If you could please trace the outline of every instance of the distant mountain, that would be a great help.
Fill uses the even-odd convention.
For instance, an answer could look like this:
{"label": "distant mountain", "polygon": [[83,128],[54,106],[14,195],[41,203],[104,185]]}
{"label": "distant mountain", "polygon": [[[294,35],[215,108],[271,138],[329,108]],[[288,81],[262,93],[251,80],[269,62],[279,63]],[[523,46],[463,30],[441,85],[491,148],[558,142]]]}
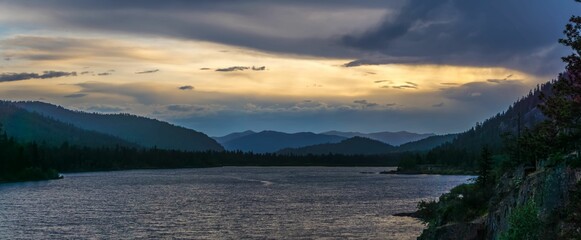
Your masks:
{"label": "distant mountain", "polygon": [[227,142],[231,141],[238,138],[254,134],[256,134],[256,132],[248,130],[248,131],[233,133],[220,137],[211,137],[218,142],[218,143],[223,144]]}
{"label": "distant mountain", "polygon": [[223,147],[214,140],[202,133],[196,131],[157,120],[126,114],[107,114],[89,113],[69,110],[59,106],[41,102],[19,102],[15,105],[31,112],[35,112],[62,122],[70,124],[82,129],[94,131],[114,136],[129,142],[135,143],[144,147],[156,147],[162,149],[180,150],[189,151],[223,151]]}
{"label": "distant mountain", "polygon": [[308,132],[296,133],[292,134],[272,131],[262,131],[262,132],[251,134],[222,143],[227,150],[239,150],[247,152],[262,153],[273,153],[285,148],[295,148],[326,143],[336,143],[345,139],[344,137],[322,134],[317,134]]}
{"label": "distant mountain", "polygon": [[323,134],[341,136],[347,138],[358,137],[362,137],[372,139],[386,143],[391,145],[396,146],[410,142],[416,141],[430,137],[436,134],[421,134],[413,133],[405,131],[393,132],[382,132],[370,133],[350,132],[330,131],[322,133]]}
{"label": "distant mountain", "polygon": [[353,155],[377,155],[390,153],[395,151],[396,147],[376,140],[360,137],[354,137],[342,141],[338,143],[333,143],[321,144],[299,148],[288,148],[277,152],[278,154],[287,155],[306,155],[310,154],[315,155],[334,154]]}
{"label": "distant mountain", "polygon": [[76,127],[70,124],[63,123],[36,113],[32,113],[18,107],[11,102],[0,102],[0,122],[3,128],[9,136],[14,137],[17,141],[24,142],[36,142],[39,144],[46,144],[50,146],[59,146],[66,142],[72,145],[95,147],[112,147],[116,146],[133,147],[138,147],[138,145],[130,143],[110,135],[82,129]]}
{"label": "distant mountain", "polygon": [[420,140],[403,144],[397,147],[397,151],[403,152],[408,151],[428,151],[444,144],[451,142],[456,138],[458,134],[449,134],[445,135],[439,135],[433,136]]}

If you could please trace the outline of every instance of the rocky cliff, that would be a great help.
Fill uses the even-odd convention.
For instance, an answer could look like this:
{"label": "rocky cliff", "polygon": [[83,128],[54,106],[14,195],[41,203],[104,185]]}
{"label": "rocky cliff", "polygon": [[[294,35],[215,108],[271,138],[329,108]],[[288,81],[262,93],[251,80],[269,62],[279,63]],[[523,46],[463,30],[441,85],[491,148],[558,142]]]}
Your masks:
{"label": "rocky cliff", "polygon": [[473,240],[490,239],[581,239],[581,168],[573,168],[563,163],[558,165],[547,167],[542,163],[534,167],[520,167],[513,171],[503,175],[498,182],[489,203],[488,210],[486,214],[469,222],[452,222],[427,230],[417,239],[469,239]]}
{"label": "rocky cliff", "polygon": [[536,172],[535,169],[522,167],[511,173],[505,175],[501,178],[496,190],[495,196],[491,199],[489,214],[485,217],[484,225],[487,239],[499,239],[502,233],[508,232],[509,226],[509,220],[512,213],[518,208],[532,202],[538,212],[539,232],[539,237],[543,239],[559,239],[563,237],[572,230],[579,232],[578,226],[568,221],[570,215],[575,213],[576,209],[570,205],[574,195],[579,193],[579,183],[581,179],[581,169],[568,167],[564,164],[551,167],[538,166]]}

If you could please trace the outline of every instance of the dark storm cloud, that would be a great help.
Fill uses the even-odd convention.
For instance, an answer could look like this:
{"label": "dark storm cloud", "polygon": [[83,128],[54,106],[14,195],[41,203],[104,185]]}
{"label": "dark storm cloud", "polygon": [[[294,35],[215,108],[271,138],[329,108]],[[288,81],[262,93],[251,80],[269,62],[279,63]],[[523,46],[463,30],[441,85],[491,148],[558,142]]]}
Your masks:
{"label": "dark storm cloud", "polygon": [[553,73],[559,70],[561,65],[559,56],[563,56],[563,48],[556,47],[557,39],[562,36],[561,32],[570,15],[580,10],[580,5],[570,1],[556,1],[534,0],[523,2],[519,0],[492,1],[432,0],[411,0],[398,12],[396,17],[388,16],[384,22],[377,27],[359,35],[347,35],[342,39],[345,44],[359,49],[383,52],[387,57],[366,58],[346,64],[346,66],[356,66],[364,64],[403,63],[427,63],[480,66],[504,66],[536,73]]}
{"label": "dark storm cloud", "polygon": [[135,73],[137,74],[146,74],[155,73],[161,71],[158,69],[154,69],[156,70],[150,70],[138,72]]}
{"label": "dark storm cloud", "polygon": [[41,79],[56,78],[60,77],[77,76],[77,72],[73,72],[51,71],[45,71],[41,74],[35,73],[4,73],[0,74],[0,82],[19,81],[24,80],[37,79]]}
{"label": "dark storm cloud", "polygon": [[[26,15],[43,16],[41,24],[55,28],[70,27],[88,30],[167,36],[177,38],[203,40],[254,48],[269,51],[332,57],[345,57],[361,59],[345,65],[354,66],[365,64],[401,63],[421,64],[425,63],[479,66],[503,66],[538,73],[554,73],[562,68],[559,57],[563,55],[563,49],[554,47],[569,16],[580,11],[580,6],[571,0],[557,1],[535,0],[523,2],[519,0],[492,1],[438,0],[399,0],[389,1],[359,0],[314,1],[308,0],[281,0],[277,1],[259,0],[236,1],[232,0],[199,0],[195,1],[177,0],[147,0],[139,1],[93,0],[82,1],[70,0],[6,0],[0,6],[15,6]],[[320,16],[322,11],[331,12],[346,12],[354,9],[385,9],[387,13],[384,21],[378,23],[375,18],[342,32],[320,35],[321,29],[333,29],[354,21],[357,14],[346,14],[338,21]],[[321,20],[322,25],[313,24],[313,19]]]}
{"label": "dark storm cloud", "polygon": [[[372,0],[351,1],[347,0],[327,1],[285,0],[276,1],[260,0],[237,1],[233,0],[198,0],[194,1],[178,0],[161,1],[157,0],[133,1],[99,0],[78,1],[74,0],[56,0],[52,1],[36,0],[25,1],[7,0],[0,4],[15,7],[29,15],[43,15],[43,21],[38,23],[57,28],[70,27],[86,30],[92,30],[138,34],[167,36],[175,38],[200,40],[234,45],[276,52],[329,56],[339,56],[352,55],[350,50],[342,50],[341,44],[328,33],[321,36],[321,32],[354,23],[353,16],[360,19],[356,26],[351,26],[350,29],[360,29],[374,24],[380,18],[378,9],[394,8],[400,5],[401,0],[384,3]],[[355,10],[372,10],[378,12],[370,23],[360,21],[369,17],[365,14],[344,14],[340,24],[326,17],[338,18],[335,12],[348,12]],[[319,16],[321,12],[326,12],[327,16]]]}
{"label": "dark storm cloud", "polygon": [[194,87],[190,85],[187,85],[179,87],[179,90],[193,90],[194,88]]}
{"label": "dark storm cloud", "polygon": [[72,94],[64,96],[66,98],[81,98],[86,96],[89,94],[80,93],[76,93],[78,94]]}
{"label": "dark storm cloud", "polygon": [[102,72],[104,73],[99,73],[96,75],[101,76],[108,76],[113,74],[109,72]]}

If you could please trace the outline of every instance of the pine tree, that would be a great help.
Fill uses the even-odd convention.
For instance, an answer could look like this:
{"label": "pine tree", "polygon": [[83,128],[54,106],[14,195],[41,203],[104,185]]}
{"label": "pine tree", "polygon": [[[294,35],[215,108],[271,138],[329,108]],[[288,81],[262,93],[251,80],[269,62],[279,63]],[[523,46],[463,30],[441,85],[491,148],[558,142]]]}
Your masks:
{"label": "pine tree", "polygon": [[485,187],[489,186],[490,182],[491,182],[492,162],[492,154],[487,145],[486,145],[482,147],[481,156],[479,167],[479,175],[477,179],[477,182],[479,186]]}
{"label": "pine tree", "polygon": [[[571,48],[574,51],[569,55],[562,58],[567,65],[564,73],[559,74],[558,80],[553,84],[553,95],[549,96],[543,95],[541,97],[544,102],[540,107],[542,111],[549,119],[550,124],[558,134],[559,138],[558,142],[553,144],[563,150],[579,149],[581,137],[581,16],[572,16],[564,31],[565,38],[559,40],[560,43]],[[581,2],[581,0],[576,0],[577,2]]]}

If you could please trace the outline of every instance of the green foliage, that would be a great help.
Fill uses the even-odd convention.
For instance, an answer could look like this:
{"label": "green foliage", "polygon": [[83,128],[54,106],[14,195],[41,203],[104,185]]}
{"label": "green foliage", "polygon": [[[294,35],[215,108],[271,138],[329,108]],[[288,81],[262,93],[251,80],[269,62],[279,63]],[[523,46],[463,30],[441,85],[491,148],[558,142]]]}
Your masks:
{"label": "green foliage", "polygon": [[507,231],[503,232],[500,237],[500,240],[534,240],[539,239],[540,233],[541,220],[539,218],[539,210],[534,201],[530,200],[524,204],[515,208],[510,214],[508,219],[509,225]]}

